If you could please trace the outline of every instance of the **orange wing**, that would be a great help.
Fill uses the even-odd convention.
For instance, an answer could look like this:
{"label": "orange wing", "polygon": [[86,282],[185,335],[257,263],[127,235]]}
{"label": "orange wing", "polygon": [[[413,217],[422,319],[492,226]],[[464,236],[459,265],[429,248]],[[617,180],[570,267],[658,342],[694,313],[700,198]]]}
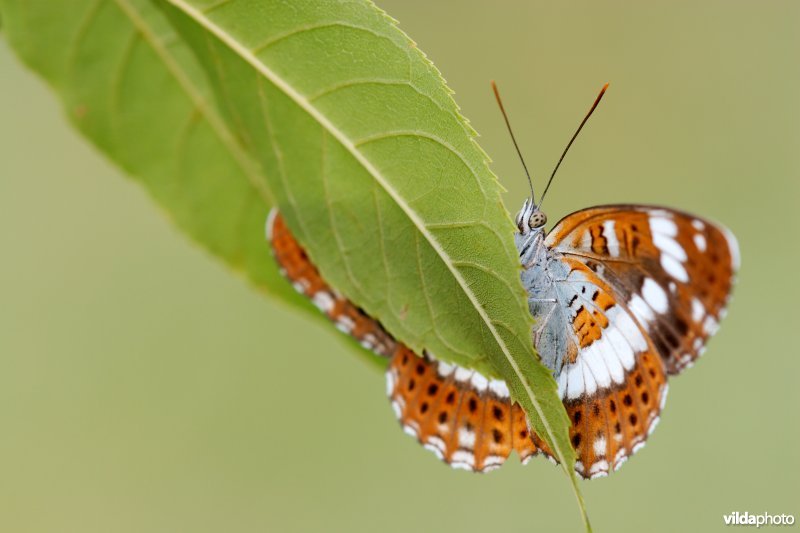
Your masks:
{"label": "orange wing", "polygon": [[669,374],[675,374],[693,363],[700,355],[724,314],[739,263],[737,240],[727,230],[708,221],[671,209],[655,207],[621,205],[589,208],[569,215],[560,221],[547,236],[545,244],[566,259],[583,263],[613,292],[612,297],[631,312],[663,359]]}
{"label": "orange wing", "polygon": [[[673,211],[622,206],[581,211],[562,220],[547,238],[547,244],[562,257],[569,273],[564,282],[575,294],[560,308],[574,335],[574,348],[557,377],[571,423],[571,439],[579,458],[575,470],[585,478],[601,476],[616,468],[641,447],[657,423],[667,392],[665,368],[677,371],[685,359],[664,348],[666,326],[683,330],[675,321],[685,319],[687,298],[690,318],[698,318],[698,309],[691,291],[697,289],[671,261],[682,259],[672,243],[657,234],[671,231],[671,226],[656,219],[668,217],[678,230],[670,239],[685,249],[688,260],[680,265],[690,276],[716,273],[718,286],[711,286],[697,296],[704,309],[703,323],[686,329],[695,336],[678,335],[681,345],[701,346],[712,332],[710,319],[720,319],[737,261],[735,241],[711,224]],[[426,354],[420,357],[390,337],[377,323],[327,285],[279,217],[273,216],[269,225],[274,254],[288,278],[341,328],[381,355],[392,357],[387,373],[387,389],[394,411],[405,431],[447,463],[455,467],[484,472],[499,467],[514,449],[525,462],[540,452],[554,461],[552,453],[538,436],[529,432],[523,410],[511,402],[505,384],[470,370],[438,362]],[[666,305],[674,307],[674,318],[655,297],[648,278],[670,293]],[[701,249],[709,254],[705,260],[696,256]],[[695,249],[687,247],[689,238]]]}

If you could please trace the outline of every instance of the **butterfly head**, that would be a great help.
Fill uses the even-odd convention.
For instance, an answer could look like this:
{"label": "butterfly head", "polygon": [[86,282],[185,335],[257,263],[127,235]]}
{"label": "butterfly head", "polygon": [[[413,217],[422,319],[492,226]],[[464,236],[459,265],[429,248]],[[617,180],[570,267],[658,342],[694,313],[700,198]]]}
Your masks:
{"label": "butterfly head", "polygon": [[516,225],[521,235],[526,235],[532,232],[542,232],[547,220],[547,215],[530,199],[526,199],[521,209],[516,217]]}

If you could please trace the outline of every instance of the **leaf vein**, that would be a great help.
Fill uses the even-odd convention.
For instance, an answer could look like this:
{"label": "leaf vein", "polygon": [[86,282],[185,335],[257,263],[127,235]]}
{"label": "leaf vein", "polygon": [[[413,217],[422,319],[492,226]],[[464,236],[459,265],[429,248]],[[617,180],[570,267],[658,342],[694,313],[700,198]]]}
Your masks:
{"label": "leaf vein", "polygon": [[500,276],[496,271],[485,265],[472,261],[460,260],[453,261],[453,263],[456,267],[471,268],[481,271],[497,280],[513,294],[513,289],[507,280]]}
{"label": "leaf vein", "polygon": [[128,0],[113,0],[163,62],[167,69],[190,100],[197,108],[248,179],[253,187],[267,203],[272,204],[272,196],[253,160],[239,145],[223,120],[213,109],[166,47],[164,42],[153,33],[139,12],[135,10]]}
{"label": "leaf vein", "polygon": [[363,294],[363,288],[356,276],[353,273],[347,255],[347,251],[344,246],[335,221],[329,187],[329,177],[326,169],[327,149],[328,151],[327,140],[328,134],[325,129],[320,128],[322,135],[322,139],[321,160],[320,164],[321,168],[321,176],[323,187],[323,194],[328,214],[329,226],[339,249],[346,275],[350,283],[355,287],[358,292]]}
{"label": "leaf vein", "polygon": [[254,55],[258,55],[279,42],[297,36],[314,31],[330,28],[339,27],[362,31],[384,40],[388,40],[398,48],[401,47],[388,37],[377,32],[372,29],[349,23],[340,21],[329,22],[302,26],[297,27],[273,37],[249,50]]}
{"label": "leaf vein", "polygon": [[84,40],[87,36],[100,10],[104,3],[104,0],[96,0],[88,9],[73,38],[70,44],[67,62],[67,71],[72,73],[77,63],[77,57],[79,49]]}
{"label": "leaf vein", "polygon": [[114,74],[110,81],[111,93],[111,110],[116,112],[112,116],[119,116],[123,80],[132,59],[132,55],[136,44],[142,40],[141,35],[135,28],[128,42],[125,47],[121,59],[116,67]]}
{"label": "leaf vein", "polygon": [[[268,99],[265,94],[262,78],[258,77],[256,83],[258,94],[259,108],[260,108],[269,140],[270,147],[276,160],[278,169],[278,175],[281,182],[286,193],[287,199],[292,208],[296,211],[298,210],[296,200],[288,183],[283,154],[274,132],[269,111]],[[299,223],[306,235],[310,234],[301,219]]]}
{"label": "leaf vein", "polygon": [[415,137],[429,140],[441,146],[456,156],[469,171],[482,193],[487,194],[478,176],[480,176],[473,166],[456,148],[440,137],[431,133],[419,130],[392,130],[360,139],[352,142],[354,149],[360,148],[367,144],[391,138],[404,137]]}
{"label": "leaf vein", "polygon": [[234,0],[220,0],[218,1],[210,4],[203,9],[203,13],[207,14],[233,1]]}

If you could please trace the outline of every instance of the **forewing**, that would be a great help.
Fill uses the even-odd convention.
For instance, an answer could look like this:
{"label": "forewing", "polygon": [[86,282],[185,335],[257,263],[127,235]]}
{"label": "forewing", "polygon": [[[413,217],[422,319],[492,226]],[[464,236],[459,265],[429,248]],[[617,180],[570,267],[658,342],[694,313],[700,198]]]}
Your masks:
{"label": "forewing", "polygon": [[724,314],[739,263],[739,254],[736,240],[728,230],[713,223],[676,210],[659,207],[621,205],[589,208],[569,215],[559,222],[547,236],[545,245],[568,260],[580,261],[611,289],[612,297],[630,312],[652,342],[670,374],[675,374],[694,362],[717,327]]}

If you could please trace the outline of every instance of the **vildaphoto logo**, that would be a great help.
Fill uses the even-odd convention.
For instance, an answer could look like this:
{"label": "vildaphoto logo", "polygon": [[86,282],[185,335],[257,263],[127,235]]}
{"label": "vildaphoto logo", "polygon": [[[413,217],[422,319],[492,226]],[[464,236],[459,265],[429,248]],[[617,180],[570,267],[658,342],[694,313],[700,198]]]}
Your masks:
{"label": "vildaphoto logo", "polygon": [[758,527],[770,525],[779,526],[794,525],[795,521],[795,516],[788,514],[781,514],[771,515],[767,513],[757,514],[752,514],[748,512],[741,513],[736,511],[727,515],[723,515],[725,525],[745,525]]}

